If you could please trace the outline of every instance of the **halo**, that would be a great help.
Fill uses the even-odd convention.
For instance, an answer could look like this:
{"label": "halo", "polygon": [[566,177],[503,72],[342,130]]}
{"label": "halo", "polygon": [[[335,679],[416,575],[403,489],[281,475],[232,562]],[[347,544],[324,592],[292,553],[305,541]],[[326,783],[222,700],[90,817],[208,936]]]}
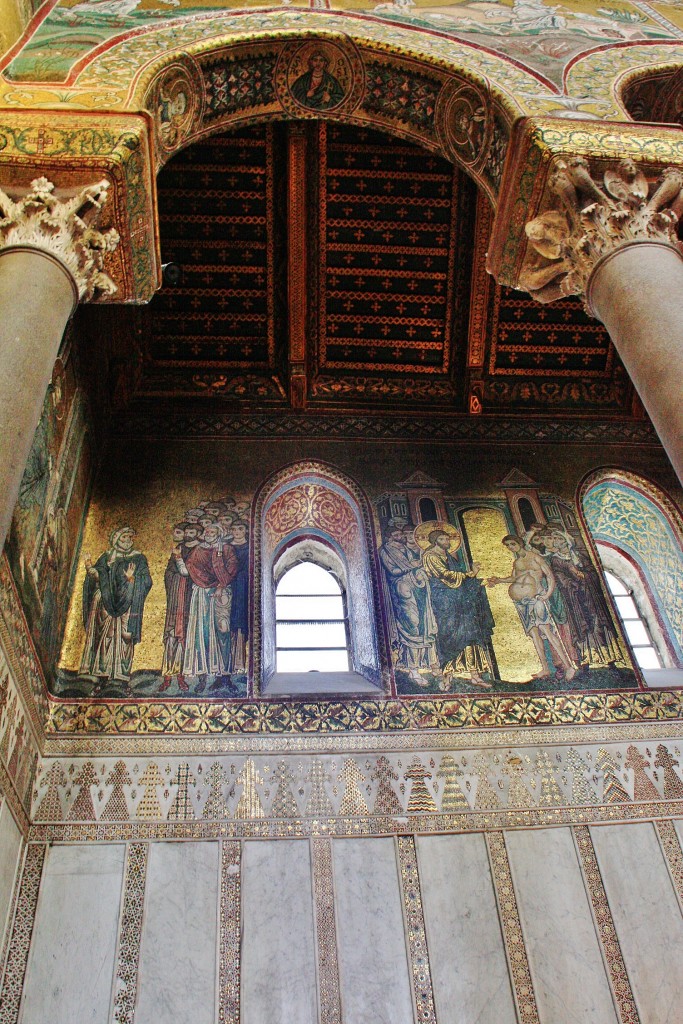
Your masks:
{"label": "halo", "polygon": [[431,546],[429,539],[429,535],[434,531],[439,531],[449,536],[451,539],[448,550],[449,554],[455,554],[461,545],[462,541],[462,537],[460,531],[450,523],[441,521],[428,521],[422,523],[416,527],[414,534],[416,542],[421,549],[425,550]]}

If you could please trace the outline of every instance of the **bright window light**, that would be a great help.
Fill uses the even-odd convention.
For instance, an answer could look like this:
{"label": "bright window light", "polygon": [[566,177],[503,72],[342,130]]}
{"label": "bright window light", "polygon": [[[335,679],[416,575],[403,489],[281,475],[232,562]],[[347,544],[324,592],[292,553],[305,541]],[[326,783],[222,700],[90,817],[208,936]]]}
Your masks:
{"label": "bright window light", "polygon": [[348,643],[348,626],[343,594],[338,583],[329,571],[312,562],[302,562],[287,571],[282,577],[276,588],[276,672],[349,672]]}
{"label": "bright window light", "polygon": [[662,669],[662,663],[653,642],[646,623],[640,614],[632,593],[622,581],[611,572],[605,570],[605,577],[614,600],[625,633],[637,663],[641,669]]}

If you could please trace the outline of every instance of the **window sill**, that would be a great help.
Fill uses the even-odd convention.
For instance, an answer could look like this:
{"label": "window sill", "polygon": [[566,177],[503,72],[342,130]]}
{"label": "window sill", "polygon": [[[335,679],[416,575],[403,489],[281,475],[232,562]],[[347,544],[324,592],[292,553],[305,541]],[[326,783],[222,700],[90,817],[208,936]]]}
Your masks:
{"label": "window sill", "polygon": [[265,697],[285,697],[316,696],[330,698],[335,696],[372,695],[376,696],[383,691],[357,672],[306,672],[304,673],[275,673],[260,694]]}
{"label": "window sill", "polygon": [[683,688],[683,669],[670,669],[651,669],[641,670],[648,688]]}

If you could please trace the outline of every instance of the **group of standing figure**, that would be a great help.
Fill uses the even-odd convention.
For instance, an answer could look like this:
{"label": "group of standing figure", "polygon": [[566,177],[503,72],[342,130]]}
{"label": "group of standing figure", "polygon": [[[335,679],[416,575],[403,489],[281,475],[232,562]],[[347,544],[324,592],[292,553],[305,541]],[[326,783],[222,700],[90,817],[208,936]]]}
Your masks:
{"label": "group of standing figure", "polygon": [[497,676],[491,649],[495,625],[485,588],[506,584],[524,629],[533,644],[541,666],[530,681],[551,678],[559,672],[570,683],[582,666],[605,667],[619,663],[623,657],[598,575],[587,554],[579,550],[573,537],[561,527],[536,523],[522,536],[508,535],[501,541],[514,558],[509,576],[479,579],[481,567],[477,562],[465,571],[456,556],[463,537],[451,523],[429,522],[415,528],[404,522],[390,521],[380,553],[391,601],[397,633],[397,666],[422,688],[430,686],[430,677],[435,677],[441,690],[452,690],[454,677],[481,689],[491,689]]}
{"label": "group of standing figure", "polygon": [[201,693],[212,675],[216,687],[221,688],[230,683],[231,676],[245,674],[247,670],[249,548],[248,541],[248,504],[225,498],[204,502],[186,512],[184,520],[173,527],[173,546],[165,572],[166,612],[163,640],[162,680],[158,693],[169,689],[174,676],[181,691],[189,690],[187,678],[197,677],[194,693]]}
{"label": "group of standing figure", "polygon": [[[233,676],[246,675],[249,628],[249,584],[248,503],[226,498],[203,502],[186,512],[184,519],[173,527],[173,545],[164,575],[166,599],[160,693],[169,689],[174,677],[181,692],[190,690],[188,679],[193,679],[193,693],[202,693],[210,679],[218,690],[229,686]],[[144,603],[152,584],[147,557],[134,548],[134,529],[125,525],[111,533],[109,547],[94,563],[87,553],[84,559],[86,572],[83,591],[83,619],[86,636],[79,675],[94,682],[96,690],[109,683],[130,685],[135,645],[141,640]]]}

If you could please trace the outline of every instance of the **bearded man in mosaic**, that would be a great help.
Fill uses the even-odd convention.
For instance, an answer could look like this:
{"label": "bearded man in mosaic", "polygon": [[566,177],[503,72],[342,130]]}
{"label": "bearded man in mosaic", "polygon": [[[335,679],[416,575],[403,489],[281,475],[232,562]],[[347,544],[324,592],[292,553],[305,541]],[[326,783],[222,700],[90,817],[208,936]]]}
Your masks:
{"label": "bearded man in mosaic", "polygon": [[144,603],[152,584],[147,558],[133,547],[135,531],[129,526],[122,526],[110,535],[110,547],[93,563],[89,553],[84,558],[86,573],[83,588],[83,621],[86,633],[85,643],[79,675],[93,680],[99,687],[109,681],[121,683],[129,687],[135,646],[141,640]]}

